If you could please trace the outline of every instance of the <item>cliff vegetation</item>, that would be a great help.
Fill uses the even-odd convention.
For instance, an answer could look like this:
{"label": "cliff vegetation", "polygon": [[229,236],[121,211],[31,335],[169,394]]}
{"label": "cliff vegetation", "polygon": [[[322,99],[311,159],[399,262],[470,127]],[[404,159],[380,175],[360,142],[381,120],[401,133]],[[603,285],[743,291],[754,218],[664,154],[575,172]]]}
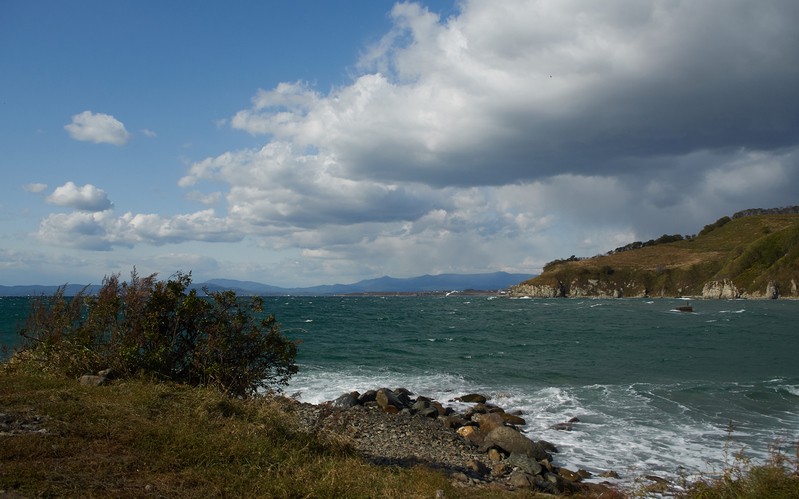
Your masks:
{"label": "cliff vegetation", "polygon": [[634,242],[599,256],[588,258],[571,257],[547,263],[541,275],[511,288],[511,296],[554,297],[641,297],[645,296],[662,297],[699,296],[706,298],[760,298],[799,297],[799,206],[790,208],[745,210],[707,225],[696,235],[664,235],[654,240]]}

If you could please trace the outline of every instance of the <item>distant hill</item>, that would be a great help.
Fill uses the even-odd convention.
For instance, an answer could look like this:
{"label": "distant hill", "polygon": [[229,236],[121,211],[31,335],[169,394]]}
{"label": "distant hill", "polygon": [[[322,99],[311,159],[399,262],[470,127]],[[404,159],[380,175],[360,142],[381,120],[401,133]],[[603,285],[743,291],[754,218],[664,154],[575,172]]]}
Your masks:
{"label": "distant hill", "polygon": [[695,236],[665,235],[655,240],[634,242],[603,255],[589,258],[572,257],[547,263],[542,274],[510,289],[512,296],[562,297],[700,296],[706,298],[758,298],[799,297],[799,206],[790,208],[745,210],[707,225]]}
{"label": "distant hill", "polygon": [[282,288],[251,282],[222,279],[214,279],[203,283],[211,287],[230,289],[242,294],[275,295],[334,295],[376,293],[419,293],[475,290],[492,291],[503,290],[534,276],[530,274],[512,274],[504,272],[481,274],[450,274],[428,275],[409,278],[396,278],[385,276],[379,278],[360,281],[352,284],[337,284],[298,288]]}
{"label": "distant hill", "polygon": [[[380,278],[365,280],[352,284],[338,284],[299,288],[284,288],[251,281],[242,281],[227,279],[213,279],[203,283],[194,283],[191,287],[199,289],[206,288],[210,291],[232,290],[241,295],[333,295],[375,293],[414,293],[460,291],[472,290],[491,291],[503,290],[535,276],[531,274],[512,274],[503,272],[480,274],[451,274],[427,275],[409,278],[394,278],[386,276]],[[59,286],[47,286],[32,285],[28,286],[0,286],[0,296],[28,296],[51,295],[57,290]],[[84,285],[68,285],[65,294],[71,296],[84,289]],[[100,286],[91,286],[86,289],[89,294],[95,293]]]}

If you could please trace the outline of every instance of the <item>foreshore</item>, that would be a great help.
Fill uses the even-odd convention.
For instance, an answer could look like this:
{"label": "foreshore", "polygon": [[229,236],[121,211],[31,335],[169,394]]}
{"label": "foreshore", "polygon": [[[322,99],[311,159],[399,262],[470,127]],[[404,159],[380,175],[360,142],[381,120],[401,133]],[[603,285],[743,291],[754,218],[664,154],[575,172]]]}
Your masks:
{"label": "foreshore", "polygon": [[[557,445],[551,442],[531,440],[520,431],[526,423],[522,414],[506,412],[479,394],[466,394],[452,400],[463,410],[457,411],[452,407],[423,396],[417,396],[405,389],[380,388],[363,393],[355,392],[343,394],[335,400],[319,404],[302,403],[289,398],[281,398],[284,409],[295,416],[305,429],[324,436],[349,442],[357,452],[371,462],[380,465],[407,467],[423,466],[444,471],[456,487],[498,487],[510,490],[525,489],[552,494],[573,494],[579,492],[594,494],[613,494],[618,484],[618,474],[611,469],[595,476],[584,470],[571,470],[556,465]],[[659,477],[650,477],[652,486],[664,491],[669,485]],[[558,429],[568,431],[580,421],[575,418],[558,424]]]}

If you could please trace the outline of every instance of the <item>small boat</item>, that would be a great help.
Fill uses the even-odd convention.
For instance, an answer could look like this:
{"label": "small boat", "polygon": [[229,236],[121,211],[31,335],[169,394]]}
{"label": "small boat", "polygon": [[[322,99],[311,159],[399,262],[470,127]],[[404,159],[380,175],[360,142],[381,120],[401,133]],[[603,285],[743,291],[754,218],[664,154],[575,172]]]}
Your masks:
{"label": "small boat", "polygon": [[689,301],[689,303],[686,304],[688,305],[676,307],[676,310],[680,312],[693,312],[693,308]]}

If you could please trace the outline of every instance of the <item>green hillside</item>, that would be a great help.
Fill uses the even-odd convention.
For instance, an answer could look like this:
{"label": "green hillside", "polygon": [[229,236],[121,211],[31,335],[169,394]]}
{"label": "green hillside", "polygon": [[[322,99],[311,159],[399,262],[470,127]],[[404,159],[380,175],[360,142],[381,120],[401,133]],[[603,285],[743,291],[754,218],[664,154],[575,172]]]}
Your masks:
{"label": "green hillside", "polygon": [[512,296],[557,297],[598,296],[621,297],[650,296],[664,297],[685,296],[702,296],[708,298],[756,298],[799,297],[799,207],[776,210],[748,210],[708,225],[696,236],[665,235],[657,240],[633,243],[600,256],[585,259],[573,258],[549,262],[541,275],[510,289]]}

